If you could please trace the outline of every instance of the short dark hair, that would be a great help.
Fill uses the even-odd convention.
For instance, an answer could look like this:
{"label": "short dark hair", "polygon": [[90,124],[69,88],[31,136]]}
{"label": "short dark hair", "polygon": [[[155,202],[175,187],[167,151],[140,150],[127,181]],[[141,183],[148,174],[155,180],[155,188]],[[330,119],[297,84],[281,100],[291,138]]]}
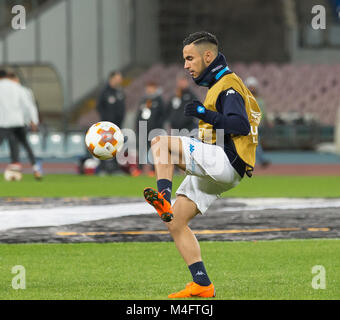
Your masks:
{"label": "short dark hair", "polygon": [[13,72],[7,72],[7,73],[6,77],[10,79],[14,79],[19,77]]}
{"label": "short dark hair", "polygon": [[118,74],[121,74],[121,72],[117,70],[114,70],[110,72],[109,77],[110,79]]}
{"label": "short dark hair", "polygon": [[155,81],[151,80],[145,83],[146,88],[147,87],[158,87],[158,83]]}
{"label": "short dark hair", "polygon": [[7,75],[7,71],[3,69],[1,69],[0,72],[0,78],[5,78]]}
{"label": "short dark hair", "polygon": [[190,34],[188,37],[185,38],[183,42],[183,47],[192,43],[196,44],[207,43],[211,43],[217,46],[218,48],[218,41],[215,35],[212,34],[206,31],[201,31]]}

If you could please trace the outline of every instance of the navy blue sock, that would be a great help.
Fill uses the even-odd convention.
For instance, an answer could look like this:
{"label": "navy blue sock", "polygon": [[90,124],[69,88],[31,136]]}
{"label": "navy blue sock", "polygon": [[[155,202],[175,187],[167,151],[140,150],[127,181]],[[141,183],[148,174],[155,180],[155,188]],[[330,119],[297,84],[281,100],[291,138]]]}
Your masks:
{"label": "navy blue sock", "polygon": [[202,286],[208,286],[212,283],[211,282],[207,274],[206,270],[202,261],[198,262],[197,262],[189,266],[189,269],[192,275],[193,279],[194,282]]}
{"label": "navy blue sock", "polygon": [[171,203],[172,184],[172,183],[173,182],[167,179],[161,179],[157,181],[157,185],[159,193],[160,192],[164,192],[164,198]]}

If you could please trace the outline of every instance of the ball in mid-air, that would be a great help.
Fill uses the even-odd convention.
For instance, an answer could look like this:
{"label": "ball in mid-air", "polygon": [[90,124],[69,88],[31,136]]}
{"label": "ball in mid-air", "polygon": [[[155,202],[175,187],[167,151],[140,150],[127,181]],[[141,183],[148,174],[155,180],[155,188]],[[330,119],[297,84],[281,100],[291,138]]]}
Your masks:
{"label": "ball in mid-air", "polygon": [[106,121],[102,121],[92,125],[88,130],[85,137],[85,141],[87,148],[92,155],[97,158],[101,160],[106,160],[114,158],[119,151],[123,148],[124,142],[124,136],[119,127],[111,122]]}

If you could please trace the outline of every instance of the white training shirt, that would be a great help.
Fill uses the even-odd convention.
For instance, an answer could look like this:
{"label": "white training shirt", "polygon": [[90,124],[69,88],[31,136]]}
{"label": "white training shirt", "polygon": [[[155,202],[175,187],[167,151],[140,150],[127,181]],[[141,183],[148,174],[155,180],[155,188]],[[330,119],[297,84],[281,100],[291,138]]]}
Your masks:
{"label": "white training shirt", "polygon": [[25,110],[24,115],[25,123],[26,125],[30,125],[31,121],[35,123],[36,124],[38,124],[33,121],[32,120],[32,114],[35,120],[35,117],[38,122],[38,113],[34,95],[33,91],[30,88],[23,86],[22,87],[26,93],[31,103],[30,109],[34,109],[29,111]]}
{"label": "white training shirt", "polygon": [[0,79],[0,128],[4,128],[21,127],[25,126],[27,123],[32,122],[36,125],[39,123],[38,118],[38,114],[37,109],[32,100],[29,96],[26,89],[21,85],[11,80],[7,79]]}

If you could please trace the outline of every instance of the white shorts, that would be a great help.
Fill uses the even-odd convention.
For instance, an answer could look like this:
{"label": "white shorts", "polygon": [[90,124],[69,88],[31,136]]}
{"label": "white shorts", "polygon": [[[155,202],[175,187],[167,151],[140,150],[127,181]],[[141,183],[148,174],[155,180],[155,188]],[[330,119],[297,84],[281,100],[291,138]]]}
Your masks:
{"label": "white shorts", "polygon": [[188,137],[180,137],[182,142],[183,152],[186,165],[186,171],[187,175],[182,183],[176,192],[176,195],[184,195],[196,204],[201,214],[204,214],[212,203],[219,198],[221,193],[225,192],[238,185],[242,178],[240,176],[232,166],[222,147],[204,143],[196,139]]}

